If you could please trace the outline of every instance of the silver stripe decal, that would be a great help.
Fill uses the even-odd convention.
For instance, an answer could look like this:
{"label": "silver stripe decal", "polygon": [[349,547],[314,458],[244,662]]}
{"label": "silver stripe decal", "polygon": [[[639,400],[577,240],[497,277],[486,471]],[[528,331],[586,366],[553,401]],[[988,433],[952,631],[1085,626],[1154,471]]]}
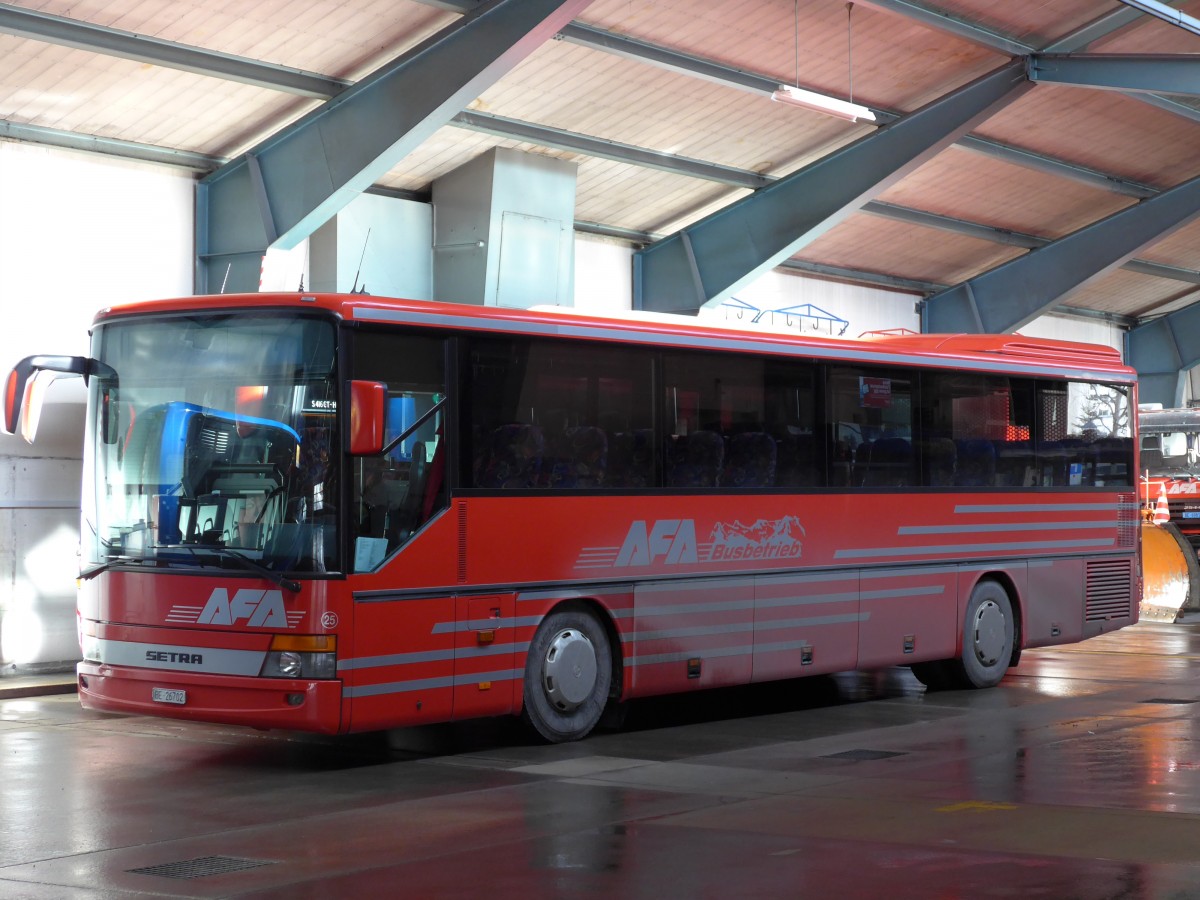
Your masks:
{"label": "silver stripe decal", "polygon": [[768,644],[758,645],[756,648],[756,655],[775,652],[792,651],[809,648],[813,646],[812,642],[807,640],[802,640],[798,641],[780,642]]}
{"label": "silver stripe decal", "polygon": [[[756,630],[761,631],[814,626],[813,627],[869,621],[871,613],[848,614],[787,620],[776,620],[756,623]],[[761,650],[763,645],[755,644],[756,651]]]}
{"label": "silver stripe decal", "polygon": [[[689,637],[702,637],[707,636],[804,627],[818,627],[828,625],[867,621],[870,617],[870,613],[852,613],[840,615],[819,616],[787,620],[774,620],[764,623],[739,623],[731,625],[699,626],[695,627],[633,633],[622,637],[622,644],[640,641],[665,640]],[[706,648],[695,652],[705,655],[711,653],[710,649]]]}
{"label": "silver stripe decal", "polygon": [[751,655],[753,646],[744,646],[715,649],[704,649],[702,653],[694,652],[678,652],[637,656],[626,661],[626,665],[647,665],[688,660],[699,656],[703,659],[710,659],[737,656],[744,656]]}
{"label": "silver stripe decal", "polygon": [[643,631],[627,633],[621,636],[621,643],[631,643],[639,641],[649,641],[728,634],[744,633],[753,631],[753,622],[742,622],[705,626],[701,626],[653,631]]}
{"label": "silver stripe decal", "polygon": [[1115,539],[1106,540],[1076,540],[990,544],[980,544],[946,545],[919,547],[875,548],[836,551],[834,557],[843,559],[928,554],[954,553],[1003,552],[1027,550],[1113,547]]}
{"label": "silver stripe decal", "polygon": [[[708,348],[826,360],[853,362],[869,362],[926,367],[945,365],[948,358],[906,353],[867,351],[853,345],[842,347],[820,347],[787,344],[765,331],[755,339],[735,339],[704,335],[683,335],[621,328],[619,319],[610,326],[599,326],[457,316],[408,310],[390,310],[355,306],[352,315],[353,320],[409,323],[443,327],[459,331],[468,330],[536,336],[567,337],[700,349]],[[1126,373],[1091,370],[1045,364],[1015,363],[1000,356],[995,362],[987,360],[952,359],[955,369],[991,371],[1002,369],[1006,373],[1067,375],[1075,379],[1124,384],[1133,383],[1132,377]]]}
{"label": "silver stripe decal", "polygon": [[856,575],[842,571],[832,572],[774,573],[755,576],[755,585],[802,584],[849,580],[855,579]]}
{"label": "silver stripe decal", "polygon": [[641,595],[646,594],[675,592],[683,589],[690,593],[712,590],[729,590],[748,586],[753,583],[753,576],[743,576],[719,579],[705,579],[694,582],[690,581],[659,582],[636,586],[637,593]]}
{"label": "silver stripe decal", "polygon": [[338,663],[338,672],[446,661],[456,659],[469,659],[527,651],[530,642],[484,645],[473,647],[387,655],[346,660]]}
{"label": "silver stripe decal", "polygon": [[1116,521],[1075,521],[1073,522],[1032,522],[997,524],[961,524],[930,526],[901,526],[896,533],[903,535],[961,533],[963,532],[978,533],[1014,532],[1019,531],[1058,531],[1070,529],[1085,530],[1116,528],[1121,524]]}
{"label": "silver stripe decal", "polygon": [[[112,665],[160,670],[246,676],[259,676],[267,651],[256,651],[119,641],[86,637],[87,661]],[[147,659],[147,653],[166,655],[166,659]],[[198,656],[200,662],[190,662]]]}
{"label": "silver stripe decal", "polygon": [[859,591],[845,593],[774,598],[763,598],[755,600],[755,607],[759,609],[767,609],[794,606],[856,602],[859,598]]}
{"label": "silver stripe decal", "polygon": [[743,601],[733,601],[690,604],[674,606],[661,606],[641,608],[635,610],[631,613],[639,618],[717,612],[739,611],[752,609],[755,603],[751,597]]}
{"label": "silver stripe decal", "polygon": [[959,567],[943,565],[924,566],[918,569],[866,569],[858,570],[861,580],[872,580],[885,579],[894,580],[900,578],[912,578],[942,575],[954,575],[959,571]]}
{"label": "silver stripe decal", "polygon": [[862,600],[895,599],[924,596],[935,596],[944,594],[946,585],[928,585],[905,588],[885,589],[870,591],[860,591],[858,597]]}
{"label": "silver stripe decal", "polygon": [[502,630],[537,625],[541,620],[541,616],[529,616],[500,619],[481,619],[464,622],[442,622],[435,625],[432,630],[431,634],[448,634],[479,630]]}
{"label": "silver stripe decal", "polygon": [[1058,503],[1050,504],[960,504],[955,506],[954,511],[957,514],[1035,512],[1075,512],[1084,511],[1091,512],[1112,511],[1126,505],[1106,501],[1102,502]]}
{"label": "silver stripe decal", "polygon": [[500,682],[517,680],[523,677],[523,670],[513,669],[510,670],[416,680],[349,687],[343,688],[343,696],[357,698],[425,690],[431,690],[476,684],[480,682]]}

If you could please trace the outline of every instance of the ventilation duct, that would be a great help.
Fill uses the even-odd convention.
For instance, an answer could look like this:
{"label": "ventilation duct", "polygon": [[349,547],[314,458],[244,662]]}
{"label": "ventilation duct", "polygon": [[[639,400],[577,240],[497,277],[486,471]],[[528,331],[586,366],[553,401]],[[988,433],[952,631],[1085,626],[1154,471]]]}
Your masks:
{"label": "ventilation duct", "polygon": [[573,306],[574,210],[577,166],[572,162],[496,147],[433,183],[434,231],[433,240],[434,298],[443,301],[522,308],[538,305]]}

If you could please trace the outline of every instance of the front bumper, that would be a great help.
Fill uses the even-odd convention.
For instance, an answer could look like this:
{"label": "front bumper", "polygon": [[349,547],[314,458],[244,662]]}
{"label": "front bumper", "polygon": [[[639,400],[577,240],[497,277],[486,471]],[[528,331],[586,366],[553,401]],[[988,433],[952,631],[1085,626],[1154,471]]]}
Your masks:
{"label": "front bumper", "polygon": [[[78,692],[82,707],[103,712],[145,715],[267,729],[284,729],[333,734],[342,731],[342,684],[340,680],[316,681],[189,673],[159,669],[143,669],[84,661],[77,665]],[[155,688],[184,692],[186,699],[182,704],[158,702],[151,698]]]}

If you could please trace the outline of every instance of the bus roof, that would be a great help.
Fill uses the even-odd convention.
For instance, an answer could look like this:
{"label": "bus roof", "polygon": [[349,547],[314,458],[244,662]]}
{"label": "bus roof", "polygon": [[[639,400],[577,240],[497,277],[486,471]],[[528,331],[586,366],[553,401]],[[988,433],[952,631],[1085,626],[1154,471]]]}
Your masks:
{"label": "bus roof", "polygon": [[96,325],[117,318],[173,312],[294,308],[327,310],[353,322],[373,322],[526,335],[665,345],[680,348],[713,349],[774,354],[796,354],[821,359],[891,364],[937,366],[1027,374],[1043,373],[1133,381],[1137,373],[1122,363],[1120,352],[1110,346],[1001,334],[870,334],[857,339],[830,337],[776,329],[755,330],[728,326],[678,314],[625,311],[609,315],[552,307],[522,309],[390,298],[367,295],[298,292],[210,295],[131,303],[100,310],[95,319]]}

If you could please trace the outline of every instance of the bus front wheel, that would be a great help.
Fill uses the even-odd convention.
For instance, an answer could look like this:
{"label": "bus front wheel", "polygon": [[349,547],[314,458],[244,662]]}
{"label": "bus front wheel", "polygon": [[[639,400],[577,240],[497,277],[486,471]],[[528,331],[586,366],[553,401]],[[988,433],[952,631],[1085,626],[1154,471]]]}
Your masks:
{"label": "bus front wheel", "polygon": [[602,624],[586,610],[576,608],[555,611],[544,619],[530,644],[524,674],[524,717],[544,739],[554,743],[578,740],[587,735],[599,722],[608,699],[612,675],[612,661],[608,635]]}

